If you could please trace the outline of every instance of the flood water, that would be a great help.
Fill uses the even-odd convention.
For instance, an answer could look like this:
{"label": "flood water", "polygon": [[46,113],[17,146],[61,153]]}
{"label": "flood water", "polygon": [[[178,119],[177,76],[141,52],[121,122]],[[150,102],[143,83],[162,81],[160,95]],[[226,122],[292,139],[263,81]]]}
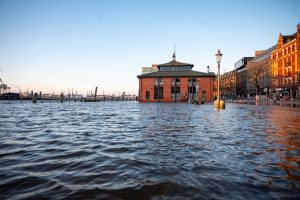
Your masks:
{"label": "flood water", "polygon": [[29,102],[7,104],[0,101],[0,199],[269,199],[300,199],[300,109],[276,106],[262,106],[235,104],[227,104],[226,109],[219,112],[213,108],[213,104],[199,105],[180,103],[168,103],[108,102],[86,103],[73,102],[57,103],[53,102],[33,104]]}

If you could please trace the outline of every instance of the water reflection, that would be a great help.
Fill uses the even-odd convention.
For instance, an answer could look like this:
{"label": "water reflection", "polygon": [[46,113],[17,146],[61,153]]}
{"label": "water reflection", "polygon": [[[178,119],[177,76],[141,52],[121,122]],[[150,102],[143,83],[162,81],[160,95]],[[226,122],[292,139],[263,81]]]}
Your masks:
{"label": "water reflection", "polygon": [[273,153],[275,157],[279,158],[278,162],[276,166],[281,169],[285,171],[286,177],[289,181],[290,186],[294,188],[300,192],[300,183],[299,185],[300,177],[300,129],[299,116],[298,114],[289,112],[289,110],[272,110],[270,117],[272,124],[272,132],[267,138],[276,145],[277,148],[269,152]]}

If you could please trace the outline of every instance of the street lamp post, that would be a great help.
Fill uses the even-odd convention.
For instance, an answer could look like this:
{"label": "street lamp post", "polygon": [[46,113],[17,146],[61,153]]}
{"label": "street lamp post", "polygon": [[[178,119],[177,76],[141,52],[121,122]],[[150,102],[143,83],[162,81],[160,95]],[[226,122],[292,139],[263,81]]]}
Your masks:
{"label": "street lamp post", "polygon": [[219,109],[224,109],[225,107],[225,102],[220,99],[220,63],[222,59],[222,55],[224,55],[220,52],[219,48],[218,50],[215,56],[216,56],[216,61],[218,64],[218,75],[217,90],[217,99],[214,103],[215,107]]}

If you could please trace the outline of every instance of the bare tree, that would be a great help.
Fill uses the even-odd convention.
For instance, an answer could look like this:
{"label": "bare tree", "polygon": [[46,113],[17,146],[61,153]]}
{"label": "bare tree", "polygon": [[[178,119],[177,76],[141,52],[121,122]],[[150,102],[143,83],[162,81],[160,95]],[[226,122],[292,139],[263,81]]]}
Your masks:
{"label": "bare tree", "polygon": [[259,91],[261,85],[262,85],[264,80],[266,77],[266,73],[261,66],[255,65],[253,66],[251,66],[248,70],[248,79],[249,83],[253,85],[255,89],[256,93],[257,96]]}
{"label": "bare tree", "polygon": [[233,95],[235,92],[235,76],[234,71],[233,71],[225,73],[221,76],[220,85],[220,89],[223,96],[224,96],[224,95],[228,97]]}

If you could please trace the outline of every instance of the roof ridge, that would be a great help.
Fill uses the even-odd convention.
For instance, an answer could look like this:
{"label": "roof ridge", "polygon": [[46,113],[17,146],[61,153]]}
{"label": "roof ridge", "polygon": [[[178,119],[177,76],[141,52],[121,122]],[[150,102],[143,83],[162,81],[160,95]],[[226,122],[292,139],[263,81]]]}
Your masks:
{"label": "roof ridge", "polygon": [[214,76],[216,75],[212,72],[206,73],[208,72],[203,72],[191,70],[192,71],[158,71],[150,73],[138,75],[137,77],[139,78],[148,77],[146,78],[157,77],[191,77],[210,76]]}
{"label": "roof ridge", "polygon": [[194,66],[194,64],[187,63],[176,60],[172,60],[172,61],[165,63],[156,65],[159,67],[162,66]]}

